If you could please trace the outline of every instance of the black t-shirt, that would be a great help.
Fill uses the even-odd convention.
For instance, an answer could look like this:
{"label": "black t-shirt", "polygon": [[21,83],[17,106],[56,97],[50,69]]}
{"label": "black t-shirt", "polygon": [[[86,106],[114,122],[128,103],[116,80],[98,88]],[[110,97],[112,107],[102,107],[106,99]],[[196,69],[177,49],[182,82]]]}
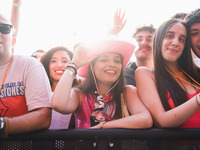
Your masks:
{"label": "black t-shirt", "polygon": [[136,62],[129,62],[125,68],[124,71],[125,85],[132,85],[136,86],[135,75],[135,70],[139,67],[136,66]]}

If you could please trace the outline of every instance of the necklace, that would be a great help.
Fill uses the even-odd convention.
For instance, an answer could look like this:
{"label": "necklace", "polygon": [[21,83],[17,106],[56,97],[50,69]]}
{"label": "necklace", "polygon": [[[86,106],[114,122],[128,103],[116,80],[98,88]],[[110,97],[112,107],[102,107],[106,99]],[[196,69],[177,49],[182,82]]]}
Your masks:
{"label": "necklace", "polygon": [[12,57],[11,59],[8,66],[7,67],[7,68],[4,75],[2,83],[0,89],[0,93],[1,91],[1,90],[5,81],[5,80],[7,73],[8,70],[11,64],[12,61]]}
{"label": "necklace", "polygon": [[91,70],[93,77],[95,85],[97,90],[93,92],[95,93],[94,94],[96,97],[95,108],[98,108],[103,109],[105,105],[105,103],[109,100],[107,99],[106,99],[108,95],[109,95],[111,90],[115,87],[116,87],[116,86],[119,82],[119,78],[118,81],[106,92],[105,96],[102,96],[100,93],[100,91],[98,87],[95,75],[92,67],[91,62],[90,64]]}
{"label": "necklace", "polygon": [[[170,73],[179,79],[183,81],[192,86],[196,87],[198,90],[200,87],[197,86],[189,82],[175,74],[173,72],[169,70]],[[181,68],[180,68],[182,72],[192,80],[198,85],[200,86],[200,84],[189,75]]]}

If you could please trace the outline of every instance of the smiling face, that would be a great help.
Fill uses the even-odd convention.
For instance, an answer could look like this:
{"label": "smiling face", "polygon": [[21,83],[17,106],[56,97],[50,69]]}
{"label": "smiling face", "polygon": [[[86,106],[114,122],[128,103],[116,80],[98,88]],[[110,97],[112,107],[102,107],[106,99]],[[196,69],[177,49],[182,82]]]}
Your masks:
{"label": "smiling face", "polygon": [[190,29],[189,33],[190,31],[190,37],[192,48],[195,54],[200,58],[200,23],[196,23],[192,25],[191,25]]}
{"label": "smiling face", "polygon": [[143,30],[143,31],[137,33],[137,35],[135,37],[136,40],[139,46],[139,47],[135,52],[136,59],[139,60],[143,61],[145,60],[153,57],[152,48],[152,39],[153,33],[149,33],[151,32],[147,30]]}
{"label": "smiling face", "polygon": [[167,30],[163,40],[162,47],[162,55],[166,62],[169,63],[176,63],[179,58],[181,55],[183,51],[185,44],[187,34],[186,29],[181,23],[175,23]]}
{"label": "smiling face", "polygon": [[98,83],[108,84],[111,85],[118,80],[121,73],[122,67],[122,59],[120,55],[121,54],[115,53],[104,53],[99,56],[98,57],[93,67],[94,73],[96,77]]}
{"label": "smiling face", "polygon": [[68,62],[70,61],[70,58],[68,54],[67,53],[67,52],[60,50],[61,51],[56,51],[52,56],[50,60],[49,67],[50,76],[51,76],[53,84],[55,83],[53,82],[58,82],[62,76],[64,72]]}
{"label": "smiling face", "polygon": [[[10,32],[11,33],[5,34],[4,34],[0,32],[0,63],[1,65],[5,64],[9,62],[11,57],[11,49],[14,47],[15,43],[15,39],[13,36],[12,28]],[[0,16],[0,24],[9,24],[11,23],[7,20],[9,19],[4,18],[1,14]]]}

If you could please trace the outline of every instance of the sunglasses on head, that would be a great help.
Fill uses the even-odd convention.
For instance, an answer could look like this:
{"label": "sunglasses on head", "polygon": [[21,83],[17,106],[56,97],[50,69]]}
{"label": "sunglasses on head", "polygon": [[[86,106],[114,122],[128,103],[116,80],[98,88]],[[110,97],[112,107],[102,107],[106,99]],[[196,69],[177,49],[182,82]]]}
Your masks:
{"label": "sunglasses on head", "polygon": [[3,34],[9,34],[13,26],[9,24],[0,24],[0,32]]}

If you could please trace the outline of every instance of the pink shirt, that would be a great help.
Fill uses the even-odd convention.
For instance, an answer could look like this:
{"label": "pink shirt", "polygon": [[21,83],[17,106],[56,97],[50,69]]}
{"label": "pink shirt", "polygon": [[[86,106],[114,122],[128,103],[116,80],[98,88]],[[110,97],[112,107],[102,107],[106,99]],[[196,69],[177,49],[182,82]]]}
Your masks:
{"label": "pink shirt", "polygon": [[[1,91],[0,94],[0,117],[4,117],[5,116],[10,117],[19,116],[25,114],[29,111],[39,108],[44,107],[50,107],[50,103],[51,93],[50,84],[46,73],[42,64],[36,59],[31,57],[21,56],[13,56],[12,63],[7,73],[6,78]],[[3,66],[0,66],[0,82],[1,84],[4,76],[4,75],[9,63]]]}
{"label": "pink shirt", "polygon": [[[95,101],[96,103],[95,97],[91,94],[86,94],[83,99],[80,105],[78,110],[75,115],[75,124],[76,128],[81,129],[90,128],[91,126],[90,120],[90,116],[95,109]],[[109,95],[103,100],[105,104],[104,112],[106,115],[106,121],[114,120],[113,119],[113,117],[115,113],[115,101],[111,101],[112,97],[112,95]]]}

